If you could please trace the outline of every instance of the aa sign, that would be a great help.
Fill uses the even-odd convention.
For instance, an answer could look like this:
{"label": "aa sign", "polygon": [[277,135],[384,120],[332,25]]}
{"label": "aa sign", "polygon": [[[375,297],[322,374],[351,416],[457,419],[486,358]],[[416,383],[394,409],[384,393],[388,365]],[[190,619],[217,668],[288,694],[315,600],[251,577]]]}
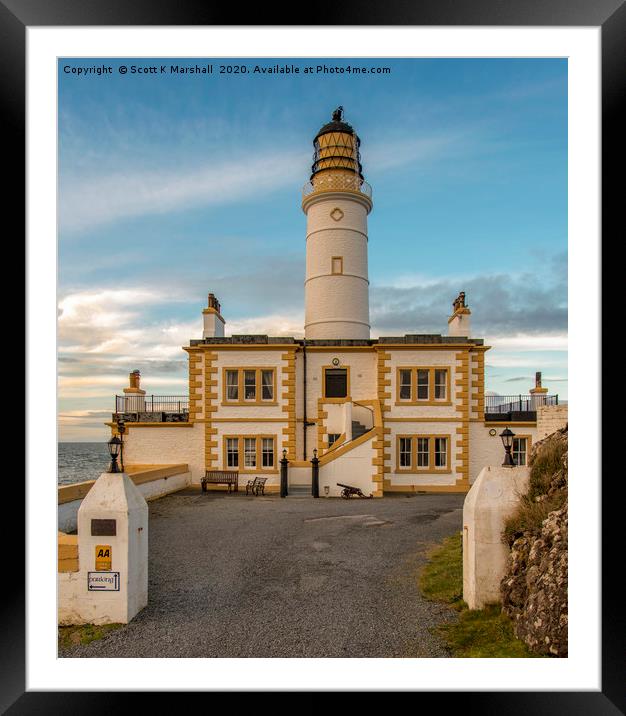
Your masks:
{"label": "aa sign", "polygon": [[96,545],[95,550],[95,567],[96,571],[110,571],[112,567],[112,550],[110,545]]}

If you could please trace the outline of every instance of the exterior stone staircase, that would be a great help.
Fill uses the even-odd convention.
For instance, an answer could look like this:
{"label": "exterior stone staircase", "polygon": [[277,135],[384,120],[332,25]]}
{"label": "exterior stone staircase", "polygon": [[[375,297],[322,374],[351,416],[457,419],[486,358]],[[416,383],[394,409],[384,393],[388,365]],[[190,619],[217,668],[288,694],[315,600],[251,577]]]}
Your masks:
{"label": "exterior stone staircase", "polygon": [[352,420],[352,438],[353,440],[359,437],[369,430],[366,427],[358,421]]}

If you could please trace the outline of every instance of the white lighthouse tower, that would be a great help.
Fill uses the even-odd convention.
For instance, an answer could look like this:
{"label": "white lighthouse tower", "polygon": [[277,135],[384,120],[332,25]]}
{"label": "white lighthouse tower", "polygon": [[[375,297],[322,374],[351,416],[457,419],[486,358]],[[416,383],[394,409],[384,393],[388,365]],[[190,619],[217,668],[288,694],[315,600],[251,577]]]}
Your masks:
{"label": "white lighthouse tower", "polygon": [[371,189],[363,177],[359,150],[360,140],[351,126],[343,121],[343,108],[339,107],[332,115],[332,121],[322,127],[314,139],[314,159],[310,181],[304,186],[302,208],[307,217],[305,303],[305,339],[370,339],[369,311],[369,290],[367,248],[367,217],[372,208]]}

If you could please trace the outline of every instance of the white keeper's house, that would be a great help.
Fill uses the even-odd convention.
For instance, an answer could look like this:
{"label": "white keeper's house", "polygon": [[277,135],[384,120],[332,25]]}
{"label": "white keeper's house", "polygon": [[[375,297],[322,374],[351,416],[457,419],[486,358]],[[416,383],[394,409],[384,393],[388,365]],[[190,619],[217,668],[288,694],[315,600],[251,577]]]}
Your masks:
{"label": "white keeper's house", "polygon": [[259,335],[228,335],[219,301],[212,293],[203,312],[203,334],[184,347],[189,359],[189,396],[150,396],[140,386],[139,371],[130,373],[130,385],[116,400],[116,411],[109,425],[115,434],[119,417],[125,421],[123,458],[126,465],[187,463],[194,483],[200,483],[206,471],[237,470],[241,486],[254,476],[267,476],[267,492],[279,490],[279,460],[285,455],[289,461],[289,486],[311,486],[311,457],[318,451],[320,496],[339,496],[339,483],[352,485],[378,498],[389,492],[466,492],[485,464],[502,464],[504,453],[499,434],[506,425],[515,433],[513,453],[516,463],[525,465],[532,443],[566,423],[568,408],[541,386],[540,373],[528,395],[498,396],[485,395],[485,353],[490,347],[471,334],[471,312],[463,292],[454,300],[449,317],[442,311],[443,334],[419,334],[370,338],[367,218],[373,207],[372,191],[362,173],[359,136],[343,119],[340,107],[315,136],[312,173],[303,190],[302,209],[306,217],[305,338]]}

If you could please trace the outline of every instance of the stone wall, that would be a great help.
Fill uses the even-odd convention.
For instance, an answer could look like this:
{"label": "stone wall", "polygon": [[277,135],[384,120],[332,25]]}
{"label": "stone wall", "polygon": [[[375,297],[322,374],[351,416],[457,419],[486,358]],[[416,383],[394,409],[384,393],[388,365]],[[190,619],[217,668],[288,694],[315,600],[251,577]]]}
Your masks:
{"label": "stone wall", "polygon": [[537,439],[541,440],[566,426],[568,421],[568,404],[562,405],[550,405],[538,406],[537,411]]}
{"label": "stone wall", "polygon": [[[146,501],[154,500],[184,488],[191,482],[191,475],[186,464],[166,466],[149,466],[144,469],[140,469],[129,467],[129,473],[132,480]],[[58,530],[63,533],[71,532],[77,529],[77,521],[78,511],[84,498],[95,484],[95,480],[58,486]]]}
{"label": "stone wall", "polygon": [[[565,658],[568,653],[568,518],[567,495],[567,426],[534,445],[531,458],[531,475],[529,493],[521,500],[520,512],[516,518],[521,526],[519,531],[510,533],[511,549],[507,571],[501,583],[503,610],[513,619],[516,636],[524,641],[532,651]],[[541,503],[557,506],[541,520]],[[536,474],[542,469],[549,468],[549,474]],[[533,521],[533,510],[539,512],[539,517],[535,516]]]}

